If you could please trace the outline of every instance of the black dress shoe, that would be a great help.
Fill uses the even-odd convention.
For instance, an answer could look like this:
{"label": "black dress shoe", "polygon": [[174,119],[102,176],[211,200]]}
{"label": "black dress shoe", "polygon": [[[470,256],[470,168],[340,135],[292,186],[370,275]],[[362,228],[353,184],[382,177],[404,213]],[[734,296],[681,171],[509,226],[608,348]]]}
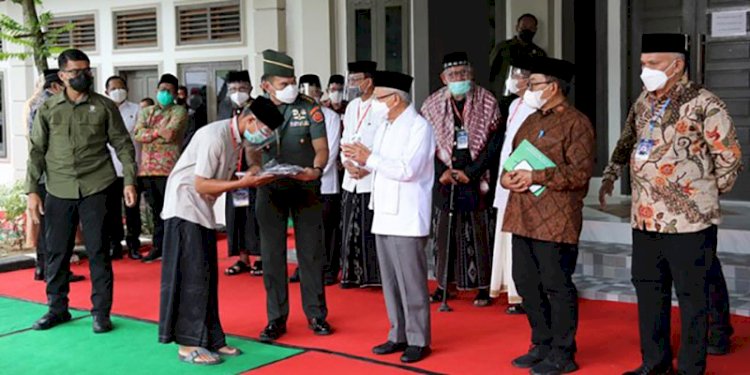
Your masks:
{"label": "black dress shoe", "polygon": [[111,245],[110,251],[111,259],[114,260],[119,260],[123,259],[123,248],[121,244],[117,243]]}
{"label": "black dress shoe", "polygon": [[139,260],[143,258],[137,248],[129,248],[128,253],[128,257],[131,259],[135,260]]}
{"label": "black dress shoe", "polygon": [[319,319],[315,318],[309,322],[309,327],[314,333],[314,334],[323,336],[325,335],[329,335],[333,333],[331,326],[323,319]]}
{"label": "black dress shoe", "polygon": [[44,272],[44,268],[40,266],[36,266],[34,274],[34,280],[39,281],[44,281],[45,276]]}
{"label": "black dress shoe", "polygon": [[293,283],[297,283],[300,282],[299,269],[299,267],[297,267],[290,278],[289,277],[289,282]]}
{"label": "black dress shoe", "polygon": [[575,371],[579,368],[575,361],[571,357],[564,358],[553,356],[549,356],[531,368],[531,375],[555,375],[571,373]]}
{"label": "black dress shoe", "polygon": [[112,331],[113,327],[111,320],[109,316],[94,316],[92,325],[94,333],[104,333]]}
{"label": "black dress shoe", "polygon": [[642,365],[638,368],[634,370],[623,373],[623,375],[671,375],[676,374],[670,362],[669,364],[661,365],[653,367],[652,366]]}
{"label": "black dress shoe", "polygon": [[338,282],[337,277],[330,273],[325,273],[324,276],[324,285],[326,286],[330,286],[334,285]]}
{"label": "black dress shoe", "polygon": [[32,329],[37,330],[46,330],[54,327],[60,324],[70,321],[71,317],[70,313],[66,311],[66,312],[59,314],[48,312],[43,317],[38,320],[32,325]]}
{"label": "black dress shoe", "polygon": [[709,340],[709,343],[707,347],[707,354],[712,355],[719,356],[729,354],[731,346],[731,341],[729,337],[723,337],[715,340]]}
{"label": "black dress shoe", "polygon": [[140,260],[144,263],[150,263],[159,259],[163,256],[162,255],[161,251],[156,251],[152,250],[144,257]]}
{"label": "black dress shoe", "polygon": [[276,340],[280,338],[286,331],[286,324],[273,321],[269,323],[260,334],[259,338],[261,342],[271,342]]}
{"label": "black dress shoe", "polygon": [[343,289],[352,289],[357,288],[359,287],[355,284],[350,282],[343,282],[340,284],[340,288]]}
{"label": "black dress shoe", "polygon": [[83,275],[79,275],[71,273],[70,272],[69,279],[69,283],[78,282],[85,280],[87,278]]}
{"label": "black dress shoe", "polygon": [[511,304],[505,309],[506,314],[514,315],[518,315],[525,314],[525,310],[523,308],[520,304]]}
{"label": "black dress shoe", "polygon": [[420,361],[428,356],[432,352],[429,346],[422,347],[416,346],[407,346],[403,354],[400,358],[401,362],[406,363],[412,363]]}
{"label": "black dress shoe", "polygon": [[396,343],[389,341],[374,347],[372,350],[373,353],[379,355],[385,355],[405,351],[408,345],[407,343]]}
{"label": "black dress shoe", "polygon": [[546,358],[550,351],[550,347],[545,345],[535,345],[529,350],[527,354],[521,356],[514,359],[511,363],[514,367],[521,368],[531,368],[537,364],[541,362]]}

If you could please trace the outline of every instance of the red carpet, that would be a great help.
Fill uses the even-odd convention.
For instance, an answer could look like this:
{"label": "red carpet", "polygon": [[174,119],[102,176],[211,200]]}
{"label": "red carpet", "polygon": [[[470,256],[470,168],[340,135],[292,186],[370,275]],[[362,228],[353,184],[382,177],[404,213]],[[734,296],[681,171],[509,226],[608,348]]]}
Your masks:
{"label": "red carpet", "polygon": [[[299,285],[293,283],[290,287],[291,315],[282,344],[317,349],[259,369],[258,373],[317,373],[398,374],[410,371],[377,363],[379,361],[401,366],[397,355],[381,357],[370,354],[370,347],[385,341],[388,325],[383,299],[379,290],[343,290],[336,286],[326,288],[329,310],[329,320],[336,330],[334,336],[316,337],[307,328],[300,301]],[[433,305],[433,355],[414,366],[425,371],[455,374],[522,374],[528,372],[515,369],[509,364],[512,358],[525,352],[529,342],[529,329],[525,316],[509,316],[503,313],[505,305],[497,304],[487,308],[476,308],[471,305],[473,294],[465,294],[451,304],[455,311],[451,313],[440,313]],[[639,365],[636,305],[632,304],[581,300],[578,339],[580,374],[618,374]],[[230,277],[222,275],[220,281],[220,303],[222,324],[228,333],[255,338],[265,325],[265,293],[261,279],[246,274]],[[160,263],[146,264],[129,260],[115,261],[115,296],[113,313],[156,321],[158,314]],[[709,357],[709,374],[750,374],[747,358],[750,354],[750,319],[734,316],[735,332],[732,354],[721,357]],[[0,295],[45,302],[44,283],[32,281],[33,269],[0,274]],[[71,285],[71,306],[78,308],[91,308],[89,280]],[[72,267],[76,273],[88,275],[87,263]],[[220,261],[221,271],[235,261],[222,255]],[[679,327],[676,308],[674,327]],[[672,341],[677,342],[680,338],[675,334]],[[219,249],[226,249],[223,240]]]}

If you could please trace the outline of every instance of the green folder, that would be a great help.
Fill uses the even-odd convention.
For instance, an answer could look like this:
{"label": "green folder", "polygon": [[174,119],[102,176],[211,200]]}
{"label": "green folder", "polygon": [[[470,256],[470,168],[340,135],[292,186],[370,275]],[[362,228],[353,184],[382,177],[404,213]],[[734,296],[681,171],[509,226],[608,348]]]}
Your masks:
{"label": "green folder", "polygon": [[[557,165],[532,144],[527,140],[524,139],[511,154],[502,167],[509,172],[515,170],[540,170],[557,166]],[[529,190],[536,196],[540,196],[546,188],[541,185],[530,185]]]}

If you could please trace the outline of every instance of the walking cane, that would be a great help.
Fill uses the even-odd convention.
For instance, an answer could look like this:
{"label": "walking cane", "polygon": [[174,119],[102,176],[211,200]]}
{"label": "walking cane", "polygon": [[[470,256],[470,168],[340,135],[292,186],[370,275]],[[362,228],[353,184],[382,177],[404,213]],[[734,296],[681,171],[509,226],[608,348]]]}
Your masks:
{"label": "walking cane", "polygon": [[[454,205],[455,183],[451,183],[449,208],[446,247],[446,257],[444,269],[442,302],[438,310],[441,312],[450,312],[454,310],[448,305],[448,276],[450,264],[450,254],[452,234],[452,226],[455,206]],[[453,173],[451,176],[454,181],[457,180],[457,174]]]}

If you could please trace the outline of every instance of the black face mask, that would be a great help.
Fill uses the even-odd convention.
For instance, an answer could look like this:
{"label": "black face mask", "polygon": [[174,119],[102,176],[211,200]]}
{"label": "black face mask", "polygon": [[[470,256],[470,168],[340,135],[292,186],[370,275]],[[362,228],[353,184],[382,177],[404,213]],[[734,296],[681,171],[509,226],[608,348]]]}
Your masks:
{"label": "black face mask", "polygon": [[531,43],[535,35],[535,32],[527,29],[524,29],[519,32],[519,38],[523,41],[527,43]]}
{"label": "black face mask", "polygon": [[93,78],[89,75],[84,73],[80,73],[79,75],[69,80],[69,84],[71,88],[78,92],[87,92],[91,86],[93,82]]}

